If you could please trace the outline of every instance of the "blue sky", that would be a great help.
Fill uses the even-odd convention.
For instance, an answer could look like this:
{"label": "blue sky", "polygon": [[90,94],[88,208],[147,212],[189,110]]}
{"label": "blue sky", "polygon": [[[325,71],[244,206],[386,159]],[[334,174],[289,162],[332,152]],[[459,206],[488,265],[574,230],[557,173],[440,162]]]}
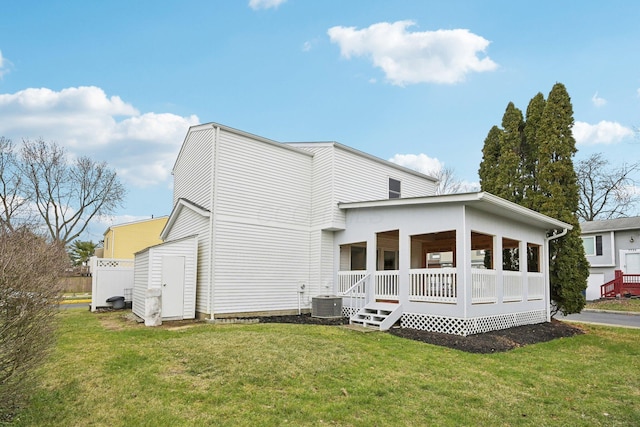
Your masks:
{"label": "blue sky", "polygon": [[41,137],[64,145],[71,155],[89,155],[114,167],[129,191],[125,204],[113,217],[94,224],[85,238],[99,240],[107,225],[171,213],[171,170],[188,125],[216,122],[279,141],[336,141],[426,172],[442,165],[453,168],[457,177],[471,184],[476,183],[483,142],[491,126],[498,125],[510,100],[523,111],[538,91],[546,96],[557,81],[565,84],[573,101],[578,159],[600,151],[614,165],[640,159],[640,142],[633,129],[640,126],[640,25],[640,1],[567,1],[509,2],[503,1],[345,0],[107,1],[0,1],[0,135],[16,140]]}

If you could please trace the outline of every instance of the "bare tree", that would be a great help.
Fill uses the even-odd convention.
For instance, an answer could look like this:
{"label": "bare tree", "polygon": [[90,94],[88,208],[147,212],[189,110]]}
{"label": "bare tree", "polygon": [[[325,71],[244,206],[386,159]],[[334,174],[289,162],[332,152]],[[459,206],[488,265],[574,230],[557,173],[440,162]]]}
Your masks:
{"label": "bare tree", "polygon": [[453,168],[446,166],[442,166],[440,169],[430,172],[429,175],[437,179],[439,182],[438,186],[436,190],[436,194],[439,195],[459,193],[465,191],[465,187],[463,182],[458,179],[455,175],[455,171]]}
{"label": "bare tree", "polygon": [[632,177],[634,173],[640,170],[640,162],[625,164],[619,167],[609,167],[609,161],[605,159],[601,153],[596,153],[585,159],[578,161],[576,165],[576,171],[580,192],[580,197],[577,215],[583,220],[589,221],[629,216],[638,200],[638,195],[635,189],[635,182]]}
{"label": "bare tree", "polygon": [[28,209],[24,209],[30,198],[26,191],[23,178],[20,171],[19,164],[12,141],[0,136],[0,228],[5,231],[14,231],[14,223],[21,214],[21,222],[28,222],[24,216],[28,213]]}
{"label": "bare tree", "polygon": [[17,226],[15,230],[0,229],[0,424],[11,419],[16,412],[28,399],[33,393],[34,384],[37,379],[36,369],[43,361],[53,341],[55,325],[54,317],[56,313],[61,291],[59,277],[70,261],[60,243],[50,243],[42,236],[36,235],[25,226]]}
{"label": "bare tree", "polygon": [[32,141],[24,139],[21,154],[21,171],[24,182],[25,192],[41,220],[51,239],[66,245],[78,237],[86,228],[91,220],[97,216],[111,214],[122,202],[126,193],[124,186],[117,179],[116,172],[110,169],[105,162],[97,162],[87,157],[79,157],[72,161],[68,161],[64,148],[54,143],[40,139]]}

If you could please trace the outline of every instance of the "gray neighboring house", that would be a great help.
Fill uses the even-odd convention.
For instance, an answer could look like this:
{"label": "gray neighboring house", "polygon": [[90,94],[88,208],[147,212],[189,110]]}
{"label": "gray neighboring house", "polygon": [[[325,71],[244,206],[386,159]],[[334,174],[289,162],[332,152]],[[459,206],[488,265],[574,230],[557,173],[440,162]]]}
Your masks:
{"label": "gray neighboring house", "polygon": [[615,271],[620,270],[624,275],[640,274],[640,217],[631,217],[585,222],[580,224],[585,252],[587,259],[590,264],[590,274],[586,296],[587,300],[600,299],[600,286],[615,279]]}

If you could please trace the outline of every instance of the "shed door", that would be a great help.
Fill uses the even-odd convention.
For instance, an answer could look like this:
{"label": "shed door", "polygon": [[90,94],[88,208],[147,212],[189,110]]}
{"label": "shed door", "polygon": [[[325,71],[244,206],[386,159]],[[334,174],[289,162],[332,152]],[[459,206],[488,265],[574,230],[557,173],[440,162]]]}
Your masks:
{"label": "shed door", "polygon": [[162,256],[162,318],[181,317],[182,319],[184,302],[183,300],[184,290],[185,257],[179,256]]}
{"label": "shed door", "polygon": [[640,274],[640,253],[627,253],[625,257],[626,270],[625,271],[626,274]]}

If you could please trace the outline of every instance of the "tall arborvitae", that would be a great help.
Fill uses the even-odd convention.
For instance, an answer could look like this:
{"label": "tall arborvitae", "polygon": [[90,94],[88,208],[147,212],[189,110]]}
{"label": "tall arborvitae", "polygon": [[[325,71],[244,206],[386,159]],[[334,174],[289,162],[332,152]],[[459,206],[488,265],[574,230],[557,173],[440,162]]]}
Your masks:
{"label": "tall arborvitae", "polygon": [[538,153],[539,149],[537,139],[537,133],[546,102],[542,93],[538,93],[530,102],[527,108],[524,129],[524,138],[521,153],[521,174],[525,192],[522,203],[526,207],[531,209],[538,210],[541,202],[538,181]]}
{"label": "tall arborvitae", "polygon": [[479,171],[482,190],[505,198],[549,216],[573,225],[574,229],[565,236],[551,241],[549,246],[551,297],[558,310],[566,314],[581,311],[585,303],[583,292],[586,288],[586,280],[588,276],[588,265],[584,254],[576,212],[578,207],[578,186],[572,158],[576,151],[571,129],[573,125],[573,111],[569,96],[564,85],[557,83],[553,88],[546,102],[541,92],[532,98],[526,111],[526,121],[522,121],[522,113],[509,102],[501,123],[504,129],[493,126],[484,142],[483,158]]}
{"label": "tall arborvitae", "polygon": [[522,201],[523,188],[522,187],[522,181],[514,178],[520,176],[520,156],[523,137],[523,132],[524,124],[522,112],[510,102],[507,107],[503,116],[502,123],[503,130],[501,135],[500,144],[500,166],[498,172],[498,191],[496,195],[513,202],[518,203]]}
{"label": "tall arborvitae", "polygon": [[573,112],[571,101],[564,85],[556,83],[550,93],[542,114],[536,136],[538,147],[538,178],[539,192],[542,197],[540,204],[537,208],[539,212],[573,225],[573,230],[569,231],[566,236],[551,241],[549,246],[550,264],[551,299],[556,303],[558,309],[566,314],[581,311],[585,303],[584,291],[589,273],[589,266],[586,260],[580,236],[581,232],[577,216],[579,197],[579,189],[572,158],[576,152],[575,141],[572,134]]}
{"label": "tall arborvitae", "polygon": [[485,139],[483,149],[482,148],[483,157],[479,168],[479,172],[480,183],[482,190],[493,194],[497,194],[497,176],[499,172],[500,148],[500,142],[502,130],[496,126],[493,126]]}

